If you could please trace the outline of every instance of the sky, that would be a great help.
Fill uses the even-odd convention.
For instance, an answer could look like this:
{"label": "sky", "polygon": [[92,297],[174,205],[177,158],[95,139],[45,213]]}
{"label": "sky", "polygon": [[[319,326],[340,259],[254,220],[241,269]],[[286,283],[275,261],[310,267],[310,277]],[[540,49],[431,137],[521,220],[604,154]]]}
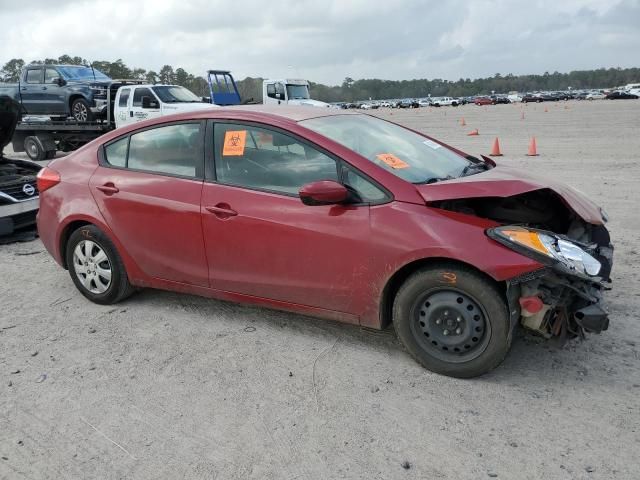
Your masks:
{"label": "sky", "polygon": [[192,74],[203,75],[207,69],[230,69],[239,80],[247,76],[268,78],[297,77],[332,85],[340,84],[345,77],[390,79],[437,78],[453,80],[491,76],[495,74],[537,74],[606,67],[640,67],[640,0],[337,0],[234,0],[25,0],[0,0],[0,66],[13,57],[28,61],[67,54],[93,60],[114,61],[120,57],[128,66],[158,71],[165,64],[183,68]]}

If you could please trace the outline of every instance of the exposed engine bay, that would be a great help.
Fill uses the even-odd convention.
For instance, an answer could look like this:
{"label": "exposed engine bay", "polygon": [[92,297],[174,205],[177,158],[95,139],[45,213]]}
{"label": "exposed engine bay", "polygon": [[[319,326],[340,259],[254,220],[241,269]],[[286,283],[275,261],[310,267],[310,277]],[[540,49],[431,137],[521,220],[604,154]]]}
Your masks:
{"label": "exposed engine bay", "polygon": [[[604,224],[593,224],[586,222],[565,203],[560,195],[549,189],[540,189],[509,197],[490,197],[447,200],[430,203],[435,207],[489,219],[499,223],[503,226],[488,230],[487,234],[495,240],[512,249],[537,260],[545,266],[541,269],[509,280],[507,284],[507,295],[511,311],[513,327],[520,320],[521,324],[547,338],[556,337],[563,339],[584,336],[585,332],[600,332],[608,328],[608,315],[601,305],[602,292],[609,289],[613,252],[609,234]],[[607,220],[602,211],[603,223]]]}

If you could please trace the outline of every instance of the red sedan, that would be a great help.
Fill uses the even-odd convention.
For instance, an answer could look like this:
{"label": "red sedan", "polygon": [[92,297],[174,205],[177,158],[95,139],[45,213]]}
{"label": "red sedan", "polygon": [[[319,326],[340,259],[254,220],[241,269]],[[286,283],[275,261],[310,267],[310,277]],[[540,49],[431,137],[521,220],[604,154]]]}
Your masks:
{"label": "red sedan", "polygon": [[479,106],[486,105],[495,105],[496,103],[495,99],[493,99],[489,97],[476,97],[474,101],[474,104]]}
{"label": "red sedan", "polygon": [[365,114],[318,108],[254,106],[201,111],[160,118],[113,131],[64,158],[55,160],[38,175],[41,206],[37,222],[43,243],[83,295],[93,302],[109,304],[121,301],[140,287],[165,289],[277,308],[379,329],[393,323],[399,337],[413,357],[431,371],[453,376],[472,378],[501,364],[519,323],[546,336],[568,337],[607,329],[609,318],[598,302],[612,265],[612,249],[601,209],[567,186],[466,154],[419,133]]}

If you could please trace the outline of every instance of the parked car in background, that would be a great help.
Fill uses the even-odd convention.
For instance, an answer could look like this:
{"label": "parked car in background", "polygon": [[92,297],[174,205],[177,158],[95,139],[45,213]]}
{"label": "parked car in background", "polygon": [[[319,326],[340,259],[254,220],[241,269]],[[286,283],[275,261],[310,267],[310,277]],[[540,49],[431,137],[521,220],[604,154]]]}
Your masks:
{"label": "parked car in background", "polygon": [[470,378],[487,372],[499,365],[506,356],[519,323],[548,337],[572,337],[608,329],[608,317],[600,302],[602,292],[608,289],[613,252],[601,209],[578,192],[561,183],[486,159],[477,159],[422,134],[373,116],[331,109],[258,105],[204,110],[158,118],[113,131],[63,159],[55,159],[37,175],[41,201],[38,226],[42,243],[86,298],[98,304],[115,304],[145,286],[294,311],[378,329],[392,324],[409,353],[426,368],[445,375]]}
{"label": "parked car in background", "polygon": [[404,100],[400,100],[397,104],[397,108],[418,108],[420,107],[419,103],[415,100],[411,99],[402,99]]}
{"label": "parked car in background", "polygon": [[475,98],[474,103],[476,105],[482,106],[483,105],[491,105],[495,104],[495,103],[494,99],[493,99],[488,96],[479,96]]}
{"label": "parked car in background", "polygon": [[387,101],[383,101],[379,102],[379,104],[380,107],[391,108],[393,106],[391,102]]}
{"label": "parked car in background", "polygon": [[507,97],[506,95],[493,95],[489,98],[491,98],[494,104],[510,104],[511,102]]}
{"label": "parked car in background", "polygon": [[526,103],[534,102],[539,103],[544,101],[541,95],[539,94],[530,93],[525,93],[527,94],[523,95],[521,102]]}
{"label": "parked car in background", "polygon": [[37,213],[39,206],[39,197],[36,176],[42,167],[35,163],[28,161],[6,157],[3,152],[4,147],[10,142],[20,115],[21,105],[13,99],[5,95],[0,95],[0,236],[10,235],[18,230],[35,226]]}
{"label": "parked car in background", "polygon": [[6,95],[21,104],[25,114],[58,117],[65,117],[70,116],[81,122],[90,121],[97,117],[104,117],[108,108],[107,101],[107,91],[113,80],[98,70],[88,66],[66,65],[48,65],[29,65],[22,70],[19,83],[7,84],[0,84],[0,95]]}
{"label": "parked car in background", "polygon": [[419,107],[428,107],[432,105],[431,100],[429,99],[422,99],[418,100]]}
{"label": "parked car in background", "polygon": [[623,99],[639,99],[638,95],[637,95],[623,91],[615,91],[611,92],[606,95],[606,99],[612,100]]}
{"label": "parked car in background", "polygon": [[433,97],[435,98],[431,98],[431,102],[434,107],[447,106],[458,106],[458,104],[457,100],[451,97]]}
{"label": "parked car in background", "polygon": [[599,91],[591,91],[586,94],[585,99],[588,100],[597,100],[604,99],[607,97],[606,96],[603,92]]}
{"label": "parked car in background", "polygon": [[507,97],[512,103],[519,102],[521,102],[523,97],[522,96],[521,94],[517,93],[510,93]]}

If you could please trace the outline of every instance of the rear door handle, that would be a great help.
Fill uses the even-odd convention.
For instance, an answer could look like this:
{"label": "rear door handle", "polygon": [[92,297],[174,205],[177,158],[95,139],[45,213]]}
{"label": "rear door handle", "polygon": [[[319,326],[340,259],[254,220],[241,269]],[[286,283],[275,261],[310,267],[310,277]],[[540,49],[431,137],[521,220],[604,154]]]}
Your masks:
{"label": "rear door handle", "polygon": [[238,213],[234,210],[226,203],[219,203],[214,206],[206,206],[205,209],[211,213],[212,213],[217,217],[221,219],[226,219],[233,216],[236,216]]}
{"label": "rear door handle", "polygon": [[42,90],[47,90],[47,87],[42,87]]}
{"label": "rear door handle", "polygon": [[108,195],[111,195],[119,192],[119,189],[112,183],[108,183],[100,186],[96,186],[96,189]]}
{"label": "rear door handle", "polygon": [[21,90],[25,91],[29,88],[26,87],[22,87]]}

